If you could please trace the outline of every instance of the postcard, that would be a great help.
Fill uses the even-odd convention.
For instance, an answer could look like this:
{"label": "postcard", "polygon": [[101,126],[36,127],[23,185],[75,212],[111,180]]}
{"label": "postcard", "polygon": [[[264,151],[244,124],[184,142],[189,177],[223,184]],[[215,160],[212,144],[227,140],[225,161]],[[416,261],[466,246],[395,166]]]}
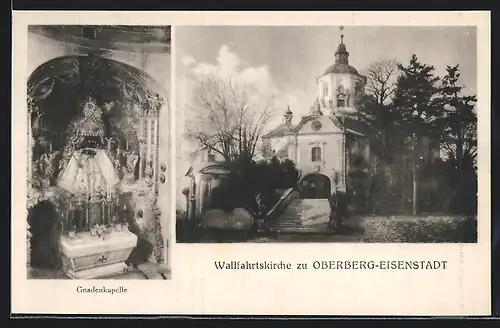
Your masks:
{"label": "postcard", "polygon": [[194,12],[13,12],[13,59],[12,312],[22,314],[295,315],[489,315],[491,310],[490,245],[490,12]]}

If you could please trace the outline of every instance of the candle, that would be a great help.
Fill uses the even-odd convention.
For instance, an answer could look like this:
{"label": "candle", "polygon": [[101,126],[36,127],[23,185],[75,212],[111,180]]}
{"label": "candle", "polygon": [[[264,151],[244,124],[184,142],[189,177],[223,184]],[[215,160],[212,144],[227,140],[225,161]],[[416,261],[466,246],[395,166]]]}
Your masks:
{"label": "candle", "polygon": [[108,218],[110,218],[112,214],[112,201],[111,194],[108,198],[107,204]]}
{"label": "candle", "polygon": [[127,207],[125,204],[123,207],[122,223],[125,222],[126,222],[126,215]]}
{"label": "candle", "polygon": [[105,217],[104,199],[101,199],[101,214],[100,216],[103,221],[105,222],[108,220]]}
{"label": "candle", "polygon": [[[84,226],[84,212],[83,208],[79,210],[80,214],[80,219],[77,223],[78,229],[80,232],[82,229],[83,224]],[[83,203],[82,204],[83,206]]]}
{"label": "candle", "polygon": [[68,228],[70,232],[72,230],[75,223],[74,215],[74,211],[72,207],[71,200],[70,201],[69,213],[68,222],[69,225]]}

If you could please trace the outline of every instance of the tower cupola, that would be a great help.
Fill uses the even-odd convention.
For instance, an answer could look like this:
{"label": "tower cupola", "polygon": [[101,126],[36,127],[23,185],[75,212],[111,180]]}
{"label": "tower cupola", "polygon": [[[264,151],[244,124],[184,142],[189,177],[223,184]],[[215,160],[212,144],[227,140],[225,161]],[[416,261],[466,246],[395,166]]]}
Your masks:
{"label": "tower cupola", "polygon": [[[343,42],[344,35],[342,33],[341,35],[341,39],[340,43],[337,48],[337,50],[335,54],[335,63],[348,65],[349,61],[349,54],[344,43]],[[343,27],[341,27],[341,30],[343,30]]]}

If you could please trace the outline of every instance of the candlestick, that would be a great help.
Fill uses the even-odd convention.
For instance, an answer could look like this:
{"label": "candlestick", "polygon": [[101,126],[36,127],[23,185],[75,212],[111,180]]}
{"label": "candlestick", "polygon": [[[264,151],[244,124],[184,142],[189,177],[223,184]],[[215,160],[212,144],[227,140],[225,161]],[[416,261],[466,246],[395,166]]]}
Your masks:
{"label": "candlestick", "polygon": [[69,229],[68,227],[69,221],[69,211],[67,207],[66,208],[66,212],[63,217],[63,221],[62,232],[63,236]]}
{"label": "candlestick", "polygon": [[[78,231],[81,231],[82,230],[82,226],[84,226],[84,218],[85,220],[84,216],[85,214],[83,208],[81,208],[80,213],[80,221],[79,219],[77,226],[78,224]],[[82,204],[83,206],[83,203]]]}
{"label": "candlestick", "polygon": [[152,128],[151,130],[152,124],[151,119],[148,119],[147,124],[147,153],[146,160],[149,161],[150,161],[151,153],[151,138]]}
{"label": "candlestick", "polygon": [[74,220],[73,216],[72,207],[71,198],[69,202],[69,206],[68,223],[68,232],[71,231],[72,228],[74,224]]}
{"label": "candlestick", "polygon": [[102,198],[101,199],[100,215],[101,221],[102,219],[105,223],[107,222],[107,218],[105,216],[104,206],[104,202]]}
{"label": "candlestick", "polygon": [[111,217],[113,214],[113,206],[114,204],[112,198],[110,198],[107,205],[108,207],[108,217]]}

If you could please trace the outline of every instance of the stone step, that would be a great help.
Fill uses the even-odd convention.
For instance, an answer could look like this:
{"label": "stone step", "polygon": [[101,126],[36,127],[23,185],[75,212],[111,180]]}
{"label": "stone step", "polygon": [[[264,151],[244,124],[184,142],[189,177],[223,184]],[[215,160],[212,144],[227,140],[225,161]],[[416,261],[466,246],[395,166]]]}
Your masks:
{"label": "stone step", "polygon": [[[285,233],[309,233],[328,232],[328,217],[330,209],[329,203],[327,199],[295,199],[287,207],[279,218],[272,230],[276,232]],[[317,221],[323,217],[325,218],[324,224]],[[306,224],[311,224],[312,222],[315,226],[309,226]]]}
{"label": "stone step", "polygon": [[288,221],[284,220],[285,221],[281,221],[277,224],[280,225],[302,225],[302,221],[297,220],[291,221],[293,220]]}
{"label": "stone step", "polygon": [[[306,229],[317,229],[318,227],[317,225],[313,227],[310,226],[298,225],[281,224],[274,227],[276,229],[285,229],[289,228]],[[326,224],[325,222],[324,226],[328,226],[327,222]],[[322,224],[321,226],[323,226]]]}

